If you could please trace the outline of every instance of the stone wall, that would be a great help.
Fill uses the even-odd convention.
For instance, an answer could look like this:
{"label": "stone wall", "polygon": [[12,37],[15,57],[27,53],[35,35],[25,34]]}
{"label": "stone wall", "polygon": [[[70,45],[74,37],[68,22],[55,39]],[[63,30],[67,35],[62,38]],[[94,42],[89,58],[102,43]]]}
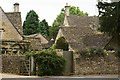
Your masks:
{"label": "stone wall", "polygon": [[65,72],[65,74],[70,74],[74,72],[73,69],[73,52],[71,51],[63,51],[63,57],[66,61]]}
{"label": "stone wall", "polygon": [[60,49],[56,49],[57,55],[60,56],[61,56],[65,59],[66,63],[65,70],[64,74],[67,75],[72,74],[74,71],[74,66],[73,62],[74,64],[73,59],[73,52],[71,51],[64,51]]}
{"label": "stone wall", "polygon": [[88,75],[95,74],[118,74],[119,67],[118,69],[119,65],[119,61],[117,57],[114,56],[116,55],[112,54],[110,55],[105,57],[101,57],[89,58],[81,58],[83,57],[76,58],[75,69],[76,74]]}
{"label": "stone wall", "polygon": [[5,56],[1,55],[3,56],[1,57],[0,58],[2,58],[2,71],[3,73],[7,73],[20,74],[20,68],[22,64],[21,62],[24,60],[25,60],[25,56],[7,56],[3,55]]}

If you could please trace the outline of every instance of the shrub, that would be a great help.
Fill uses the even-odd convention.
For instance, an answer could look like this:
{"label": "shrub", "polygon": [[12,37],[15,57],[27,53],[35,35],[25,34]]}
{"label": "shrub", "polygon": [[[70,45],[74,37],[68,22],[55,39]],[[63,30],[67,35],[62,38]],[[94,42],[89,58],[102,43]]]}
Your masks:
{"label": "shrub", "polygon": [[95,57],[104,57],[106,54],[103,49],[97,48],[88,48],[90,49],[86,49],[81,51],[80,52],[81,57],[87,58],[91,58],[90,57],[92,58]]}
{"label": "shrub", "polygon": [[95,51],[96,55],[99,56],[105,56],[106,54],[103,49],[99,48],[98,47]]}
{"label": "shrub", "polygon": [[90,57],[97,55],[96,54],[96,49],[94,48],[90,48],[88,51],[90,55]]}
{"label": "shrub", "polygon": [[116,55],[116,56],[120,58],[120,49],[119,49],[118,50],[117,49],[115,53]]}
{"label": "shrub", "polygon": [[64,51],[68,51],[69,50],[69,46],[67,42],[64,37],[61,37],[57,40],[56,45],[56,49],[63,49]]}
{"label": "shrub", "polygon": [[86,49],[81,51],[80,50],[80,55],[85,58],[88,57],[90,57],[90,54],[88,50]]}
{"label": "shrub", "polygon": [[35,56],[38,66],[38,74],[39,76],[43,76],[58,75],[62,75],[64,71],[65,65],[65,60],[63,59],[64,58],[56,55],[58,54],[54,53],[56,52],[50,49],[47,50],[44,50],[37,53]]}
{"label": "shrub", "polygon": [[53,45],[49,48],[51,49],[55,49],[56,44],[51,44]]}

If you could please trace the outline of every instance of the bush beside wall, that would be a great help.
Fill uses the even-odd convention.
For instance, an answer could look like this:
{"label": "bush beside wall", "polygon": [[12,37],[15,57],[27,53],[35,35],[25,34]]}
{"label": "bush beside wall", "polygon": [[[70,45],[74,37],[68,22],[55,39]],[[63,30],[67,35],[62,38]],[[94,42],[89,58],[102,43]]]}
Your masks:
{"label": "bush beside wall", "polygon": [[55,50],[53,49],[45,49],[41,51],[32,51],[27,53],[29,57],[30,55],[34,56],[36,65],[37,65],[37,70],[38,68],[37,73],[37,75],[42,76],[53,76],[54,74],[54,76],[58,75],[56,76],[63,75],[65,67],[65,61],[63,57],[58,56]]}

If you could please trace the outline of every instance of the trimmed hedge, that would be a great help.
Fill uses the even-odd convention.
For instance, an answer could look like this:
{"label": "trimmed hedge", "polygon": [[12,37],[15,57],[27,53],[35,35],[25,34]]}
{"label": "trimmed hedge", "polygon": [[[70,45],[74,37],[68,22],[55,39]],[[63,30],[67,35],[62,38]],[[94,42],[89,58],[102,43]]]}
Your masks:
{"label": "trimmed hedge", "polygon": [[69,50],[69,46],[67,42],[64,37],[60,37],[57,41],[56,43],[56,47],[54,48],[59,49],[63,49],[64,51],[68,51]]}

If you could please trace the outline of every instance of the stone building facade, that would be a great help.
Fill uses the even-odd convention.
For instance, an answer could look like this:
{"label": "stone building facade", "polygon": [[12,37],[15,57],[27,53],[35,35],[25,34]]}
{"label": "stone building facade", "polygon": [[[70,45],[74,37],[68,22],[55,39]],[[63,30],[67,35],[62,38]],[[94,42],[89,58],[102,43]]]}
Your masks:
{"label": "stone building facade", "polygon": [[[99,23],[99,18],[96,16],[74,16],[69,14],[69,7],[71,7],[67,4],[65,7],[65,14],[64,21],[63,25],[61,25],[56,38],[55,42],[59,39],[57,38],[63,37],[65,38],[69,45],[69,51],[73,51],[73,64],[74,72],[77,74],[96,74],[97,72],[101,74],[103,73],[104,74],[111,74],[115,69],[115,74],[117,74],[118,68],[118,63],[116,63],[118,59],[114,58],[113,57],[113,62],[111,63],[112,60],[109,60],[109,57],[105,58],[98,58],[101,60],[93,59],[95,60],[85,59],[81,58],[83,57],[77,58],[80,56],[75,52],[80,52],[82,50],[90,48],[95,48],[110,49],[114,49],[118,48],[118,46],[116,42],[115,38],[112,37],[102,33],[98,31]],[[106,65],[108,68],[108,69],[106,69]],[[96,68],[96,69],[94,68],[95,66]],[[110,69],[111,71],[110,73]],[[99,66],[100,65],[102,66]],[[101,69],[103,70],[100,70]]]}
{"label": "stone building facade", "polygon": [[[19,3],[15,3],[14,6],[14,12],[4,12],[4,11],[0,6],[0,36],[2,47],[1,45],[2,49],[2,53],[4,54],[8,53],[6,54],[14,54],[12,53],[19,54],[21,52],[27,51],[26,50],[31,46],[33,41],[30,41],[32,40],[25,38],[27,37],[23,35],[23,30],[21,16],[21,12],[19,12]],[[41,49],[42,44],[47,44],[48,42],[42,35],[37,37],[38,38],[37,41],[33,35],[32,39],[36,40],[33,42],[36,42],[41,45],[33,44],[35,45],[31,47],[31,48],[35,49],[33,48],[37,46],[36,45],[38,46],[37,47],[41,48],[39,49],[36,50],[41,50]],[[44,41],[43,41],[40,40],[44,40]],[[40,43],[42,42],[44,43]],[[44,42],[45,41],[45,43]]]}
{"label": "stone building facade", "polygon": [[[95,16],[74,16],[69,14],[69,7],[71,7],[67,4],[65,7],[65,14],[64,21],[63,25],[61,25],[56,38],[55,42],[56,42],[58,38],[63,37],[66,39],[69,44],[69,51],[76,51],[81,50],[85,48],[104,48],[109,49],[111,46],[114,50],[115,49],[119,46],[115,44],[118,44],[114,42],[117,42],[114,39],[114,37],[108,36],[109,35],[103,33],[99,31],[98,32],[99,24],[99,17]],[[113,45],[114,44],[116,45]]]}

